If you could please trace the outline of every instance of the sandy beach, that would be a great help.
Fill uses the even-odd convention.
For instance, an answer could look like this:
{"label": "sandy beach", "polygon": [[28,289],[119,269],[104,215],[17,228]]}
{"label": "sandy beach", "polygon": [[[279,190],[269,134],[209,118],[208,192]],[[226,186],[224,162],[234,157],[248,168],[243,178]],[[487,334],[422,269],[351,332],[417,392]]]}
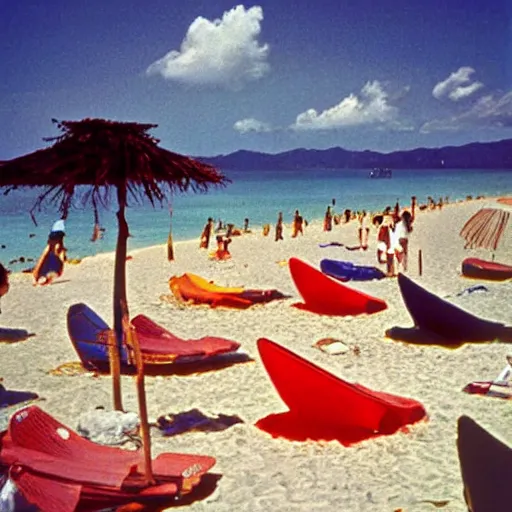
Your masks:
{"label": "sandy beach", "polygon": [[[213,495],[188,507],[194,511],[343,511],[466,511],[456,448],[456,419],[462,414],[467,414],[512,446],[510,405],[506,400],[465,394],[461,390],[470,381],[494,379],[506,363],[505,356],[512,351],[507,343],[466,344],[456,349],[408,344],[387,339],[384,331],[393,326],[413,326],[394,278],[349,284],[386,301],[389,309],[376,314],[353,317],[325,317],[292,307],[300,298],[284,262],[293,255],[317,266],[323,257],[375,266],[376,231],[371,229],[369,251],[348,251],[342,247],[318,247],[322,243],[336,241],[351,246],[358,244],[356,220],[323,233],[320,222],[310,223],[303,236],[292,239],[290,226],[286,224],[283,242],[274,242],[273,231],[265,238],[260,230],[232,239],[230,261],[210,261],[207,251],[198,249],[198,240],[175,244],[175,262],[168,263],[165,245],[129,251],[133,258],[127,262],[128,298],[131,317],[143,313],[181,337],[194,338],[212,334],[236,340],[255,361],[205,373],[187,376],[147,377],[146,382],[149,418],[196,408],[204,412],[239,415],[244,422],[220,432],[192,432],[173,437],[153,436],[153,454],[172,451],[213,455],[218,460],[213,472],[223,474]],[[66,312],[73,303],[84,302],[111,324],[114,253],[85,258],[79,265],[67,265],[63,276],[50,286],[32,287],[32,275],[12,274],[10,291],[2,300],[1,327],[26,329],[37,334],[22,343],[0,343],[0,375],[9,389],[32,390],[46,399],[38,405],[73,429],[81,412],[99,406],[111,407],[111,377],[49,375],[48,371],[63,363],[79,360],[67,335]],[[383,436],[346,447],[337,442],[295,442],[274,438],[253,426],[257,420],[269,414],[286,410],[259,359],[256,342],[259,337],[270,338],[340,377],[375,389],[420,400],[427,410],[429,418],[391,436]],[[429,290],[479,316],[508,324],[512,324],[512,282],[484,283],[489,291],[460,296],[456,294],[478,282],[460,276],[461,261],[468,255],[490,259],[489,251],[466,250],[459,232],[465,221],[489,199],[445,205],[442,210],[418,212],[411,237],[408,275]],[[291,297],[241,311],[182,305],[160,298],[170,294],[168,278],[186,272],[196,273],[223,286],[243,286],[251,288],[276,288]],[[358,350],[331,356],[312,346],[315,341],[330,336]],[[122,377],[124,407],[137,412],[136,388],[133,377]],[[511,264],[512,240],[510,228],[496,254],[496,261]],[[418,252],[423,254],[423,276],[418,275]],[[439,510],[429,500],[449,502]]]}

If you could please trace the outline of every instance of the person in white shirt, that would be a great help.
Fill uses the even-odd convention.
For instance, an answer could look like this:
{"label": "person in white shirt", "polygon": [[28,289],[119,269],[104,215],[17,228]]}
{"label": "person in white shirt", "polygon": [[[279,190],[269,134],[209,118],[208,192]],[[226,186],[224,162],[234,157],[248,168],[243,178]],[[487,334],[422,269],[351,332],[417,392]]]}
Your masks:
{"label": "person in white shirt", "polygon": [[392,245],[395,251],[395,255],[398,263],[402,265],[403,271],[407,272],[408,254],[409,238],[412,231],[412,214],[407,210],[402,213],[399,221],[396,223],[393,235],[393,240]]}

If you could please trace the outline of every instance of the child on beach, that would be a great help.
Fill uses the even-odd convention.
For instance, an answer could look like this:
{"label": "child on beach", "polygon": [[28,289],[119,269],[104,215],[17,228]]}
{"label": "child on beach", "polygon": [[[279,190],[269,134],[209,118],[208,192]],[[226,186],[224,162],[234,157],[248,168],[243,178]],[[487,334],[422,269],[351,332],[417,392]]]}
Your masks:
{"label": "child on beach", "polygon": [[217,248],[215,252],[209,255],[211,258],[220,261],[230,259],[231,255],[228,248],[232,240],[232,239],[228,237],[225,238],[221,235],[216,236]]}

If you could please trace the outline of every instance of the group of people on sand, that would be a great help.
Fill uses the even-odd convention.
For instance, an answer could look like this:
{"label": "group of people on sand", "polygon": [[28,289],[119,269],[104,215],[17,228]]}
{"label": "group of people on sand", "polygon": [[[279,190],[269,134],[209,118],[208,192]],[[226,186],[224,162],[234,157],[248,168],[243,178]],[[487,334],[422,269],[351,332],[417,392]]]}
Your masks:
{"label": "group of people on sand", "polygon": [[[395,276],[401,265],[403,272],[407,271],[408,264],[409,242],[410,235],[413,229],[414,215],[414,206],[411,211],[405,210],[401,213],[397,202],[394,212],[391,212],[391,208],[387,207],[382,214],[375,215],[372,221],[377,230],[377,259],[380,264],[386,264],[386,273],[388,277]],[[361,224],[359,231],[364,233],[360,237],[367,235],[369,230]],[[363,243],[360,238],[362,250],[366,247]]]}
{"label": "group of people on sand", "polygon": [[[300,213],[299,209],[295,209],[291,227],[291,237],[296,238],[299,234],[304,235],[304,227],[307,226],[307,222]],[[279,241],[284,239],[283,234],[284,224],[283,217],[283,213],[279,211],[278,216],[275,228],[275,241]],[[269,226],[265,224],[263,232],[263,236],[267,236],[269,231]]]}
{"label": "group of people on sand", "polygon": [[347,209],[339,216],[333,213],[334,200],[327,208],[323,222],[323,231],[332,231],[333,224],[347,223],[353,219],[357,219],[357,227],[359,246],[359,250],[367,250],[369,245],[369,239],[371,227],[375,227],[377,231],[377,263],[386,265],[386,274],[391,277],[401,268],[404,272],[407,271],[409,246],[409,238],[412,231],[412,226],[417,205],[415,196],[411,197],[411,208],[401,211],[397,200],[394,210],[388,206],[381,212],[373,215],[364,210],[357,212]]}
{"label": "group of people on sand", "polygon": [[[377,259],[380,264],[386,264],[386,274],[394,277],[401,266],[402,271],[407,271],[408,262],[409,240],[413,222],[416,205],[416,198],[412,196],[411,209],[400,212],[398,201],[393,211],[388,205],[383,212],[372,215],[365,210],[358,212],[347,210],[342,215],[335,219],[333,211],[334,201],[328,206],[324,217],[323,226],[323,231],[332,231],[333,223],[338,224],[342,221],[347,224],[351,219],[357,219],[358,227],[359,250],[368,250],[371,225],[377,229]],[[243,230],[236,229],[233,224],[224,225],[220,219],[215,230],[213,217],[209,217],[201,234],[199,247],[208,250],[212,234],[216,232],[216,250],[208,254],[211,259],[224,260],[232,258],[228,247],[232,241],[232,237],[249,231],[249,219],[244,219],[244,226]],[[291,228],[291,237],[295,238],[299,235],[303,235],[307,222],[297,208],[294,213]],[[283,240],[284,225],[283,212],[279,211],[275,228],[275,242]],[[268,236],[270,229],[270,225],[266,223],[263,227],[263,235]]]}
{"label": "group of people on sand", "polygon": [[217,260],[226,260],[231,258],[231,254],[229,250],[229,246],[232,241],[232,237],[239,236],[245,233],[250,233],[249,224],[249,218],[245,218],[243,228],[241,229],[236,228],[234,224],[230,223],[225,225],[220,218],[216,227],[214,230],[214,221],[212,217],[209,217],[201,233],[199,247],[201,249],[209,249],[211,237],[214,232],[217,233],[215,240],[217,245],[215,251],[209,253],[209,258]]}

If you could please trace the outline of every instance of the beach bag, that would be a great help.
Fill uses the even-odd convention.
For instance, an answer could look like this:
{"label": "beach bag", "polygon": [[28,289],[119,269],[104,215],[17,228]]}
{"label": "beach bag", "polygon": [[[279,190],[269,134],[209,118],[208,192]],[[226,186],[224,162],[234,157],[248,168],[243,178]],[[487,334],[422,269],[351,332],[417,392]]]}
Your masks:
{"label": "beach bag", "polygon": [[97,408],[90,411],[86,411],[81,414],[78,421],[77,432],[83,437],[99,444],[110,446],[117,446],[124,445],[131,442],[138,448],[142,445],[138,434],[140,425],[140,421],[137,414],[132,412],[112,411],[107,411],[102,408]]}

